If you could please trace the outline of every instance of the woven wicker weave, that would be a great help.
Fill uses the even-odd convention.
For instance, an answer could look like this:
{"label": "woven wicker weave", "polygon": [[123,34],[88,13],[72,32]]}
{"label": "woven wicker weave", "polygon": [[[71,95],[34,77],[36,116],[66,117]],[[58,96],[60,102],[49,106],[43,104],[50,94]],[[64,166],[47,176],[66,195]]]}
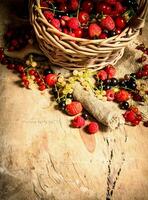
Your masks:
{"label": "woven wicker weave", "polygon": [[147,0],[143,0],[139,1],[139,8],[138,17],[132,19],[129,26],[119,35],[114,36],[107,39],[101,39],[93,40],[81,38],[75,38],[69,35],[63,33],[59,31],[48,22],[42,13],[43,9],[40,8],[40,0],[30,0],[30,14],[31,24],[33,25],[39,45],[41,49],[44,53],[49,59],[51,63],[52,63],[71,70],[78,69],[90,68],[96,70],[100,69],[109,64],[115,64],[122,56],[124,52],[124,48],[138,35],[140,30],[144,25],[147,9]]}

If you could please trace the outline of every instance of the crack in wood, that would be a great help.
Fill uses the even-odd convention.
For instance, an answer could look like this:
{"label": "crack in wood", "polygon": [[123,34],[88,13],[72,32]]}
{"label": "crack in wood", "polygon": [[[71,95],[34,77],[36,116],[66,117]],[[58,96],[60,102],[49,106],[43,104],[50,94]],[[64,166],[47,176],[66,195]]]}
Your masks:
{"label": "crack in wood", "polygon": [[[125,160],[125,153],[123,152],[121,152],[122,160],[119,168],[113,182],[111,180],[111,173],[113,169],[112,168],[112,164],[114,156],[114,153],[112,148],[110,152],[110,157],[108,161],[108,167],[107,165],[108,169],[107,182],[107,189],[106,196],[106,200],[111,200],[115,189],[116,185],[121,173],[123,164],[124,164]],[[109,140],[107,139],[105,140],[108,147],[110,146]],[[125,134],[125,139],[124,141],[126,144],[127,140],[127,134]],[[116,143],[116,141],[113,142]]]}

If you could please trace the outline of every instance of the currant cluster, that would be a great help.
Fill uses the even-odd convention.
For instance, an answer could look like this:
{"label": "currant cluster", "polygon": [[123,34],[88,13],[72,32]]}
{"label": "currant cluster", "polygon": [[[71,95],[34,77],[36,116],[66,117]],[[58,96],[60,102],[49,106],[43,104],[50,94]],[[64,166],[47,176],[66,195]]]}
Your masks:
{"label": "currant cluster", "polygon": [[9,51],[19,50],[25,47],[30,42],[32,42],[32,28],[33,27],[29,26],[24,25],[26,26],[13,27],[9,27],[4,36],[5,41],[6,45],[6,47],[8,48],[8,52]]}
{"label": "currant cluster", "polygon": [[107,0],[103,1],[103,0],[99,1],[93,0],[41,0],[40,8],[41,8],[46,19],[57,29],[62,32],[71,36],[80,38],[99,39],[104,39],[120,34],[125,28],[132,17],[136,14],[138,7],[137,1],[131,1],[133,2],[127,1],[115,0]]}
{"label": "currant cluster", "polygon": [[130,122],[133,126],[139,125],[139,124],[142,120],[142,116],[137,107],[132,106],[124,113],[123,117],[124,116],[126,122]]}
{"label": "currant cluster", "polygon": [[148,55],[148,48],[146,47],[145,46],[143,43],[139,45],[136,47],[136,49],[141,51],[145,54]]}

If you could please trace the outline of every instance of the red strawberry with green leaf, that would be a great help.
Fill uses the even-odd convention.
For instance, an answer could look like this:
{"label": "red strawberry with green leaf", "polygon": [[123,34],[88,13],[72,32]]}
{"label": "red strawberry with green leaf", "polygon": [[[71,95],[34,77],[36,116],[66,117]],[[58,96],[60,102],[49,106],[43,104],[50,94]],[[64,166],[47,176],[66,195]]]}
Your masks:
{"label": "red strawberry with green leaf", "polygon": [[104,16],[101,20],[101,24],[100,22],[102,28],[106,29],[110,31],[114,30],[115,28],[115,23],[112,17],[108,15]]}

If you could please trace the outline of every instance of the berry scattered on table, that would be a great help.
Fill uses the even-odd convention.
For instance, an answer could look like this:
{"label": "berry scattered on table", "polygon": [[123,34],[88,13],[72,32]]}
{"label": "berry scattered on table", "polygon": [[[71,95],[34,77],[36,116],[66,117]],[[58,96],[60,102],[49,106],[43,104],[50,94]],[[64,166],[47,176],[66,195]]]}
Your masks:
{"label": "berry scattered on table", "polygon": [[97,122],[90,122],[87,127],[87,130],[89,134],[94,134],[99,131],[99,126]]}
{"label": "berry scattered on table", "polygon": [[72,103],[67,105],[66,108],[66,110],[67,114],[73,116],[81,113],[83,109],[83,108],[80,102],[74,101]]}
{"label": "berry scattered on table", "polygon": [[85,124],[85,119],[81,116],[76,116],[71,122],[71,126],[75,128],[80,128],[84,126]]}

